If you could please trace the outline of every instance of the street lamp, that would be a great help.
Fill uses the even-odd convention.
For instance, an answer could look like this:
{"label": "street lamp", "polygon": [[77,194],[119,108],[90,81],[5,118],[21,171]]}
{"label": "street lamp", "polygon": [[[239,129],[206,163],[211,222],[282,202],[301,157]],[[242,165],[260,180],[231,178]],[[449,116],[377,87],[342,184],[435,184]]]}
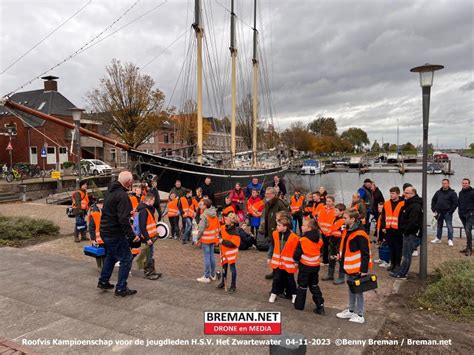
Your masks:
{"label": "street lamp", "polygon": [[75,107],[68,110],[72,112],[73,121],[76,127],[76,132],[77,152],[78,178],[76,182],[76,187],[80,189],[79,183],[80,185],[81,177],[81,146],[80,129],[81,113],[86,110]]}
{"label": "street lamp", "polygon": [[427,203],[428,198],[427,193],[427,178],[428,136],[429,117],[430,97],[431,87],[433,83],[434,73],[435,71],[443,69],[445,67],[441,65],[427,64],[410,69],[410,72],[418,72],[420,75],[420,84],[422,88],[423,125],[423,150],[422,173],[422,189],[423,211],[422,238],[421,244],[420,263],[419,275],[420,279],[425,280],[427,277],[427,210],[428,212]]}

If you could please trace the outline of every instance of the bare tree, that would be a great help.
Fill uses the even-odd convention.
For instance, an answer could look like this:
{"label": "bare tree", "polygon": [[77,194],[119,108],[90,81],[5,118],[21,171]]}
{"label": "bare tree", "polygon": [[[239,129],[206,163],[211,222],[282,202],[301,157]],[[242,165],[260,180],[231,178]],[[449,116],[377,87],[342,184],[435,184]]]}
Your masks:
{"label": "bare tree", "polygon": [[[251,149],[253,143],[252,139],[253,133],[253,111],[252,98],[250,94],[247,94],[243,99],[237,108],[237,134],[243,137],[244,142],[248,149]],[[262,120],[258,118],[257,121],[257,127],[261,126]],[[258,133],[262,134],[262,129],[258,129]]]}
{"label": "bare tree", "polygon": [[[187,100],[184,104],[183,108],[179,112],[174,118],[177,129],[177,133],[178,139],[184,142],[188,145],[193,145],[197,143],[197,105],[195,101],[191,100]],[[203,140],[205,140],[210,130],[210,126],[207,120],[203,120]]]}

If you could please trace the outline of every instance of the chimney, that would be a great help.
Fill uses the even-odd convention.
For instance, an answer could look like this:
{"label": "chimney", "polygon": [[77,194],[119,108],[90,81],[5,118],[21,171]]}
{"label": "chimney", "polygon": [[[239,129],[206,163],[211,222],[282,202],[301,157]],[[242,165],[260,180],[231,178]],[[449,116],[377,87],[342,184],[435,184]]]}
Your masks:
{"label": "chimney", "polygon": [[53,76],[45,76],[41,78],[44,80],[45,80],[44,85],[44,90],[45,92],[50,91],[56,91],[57,93],[57,83],[56,79],[59,79],[59,77]]}

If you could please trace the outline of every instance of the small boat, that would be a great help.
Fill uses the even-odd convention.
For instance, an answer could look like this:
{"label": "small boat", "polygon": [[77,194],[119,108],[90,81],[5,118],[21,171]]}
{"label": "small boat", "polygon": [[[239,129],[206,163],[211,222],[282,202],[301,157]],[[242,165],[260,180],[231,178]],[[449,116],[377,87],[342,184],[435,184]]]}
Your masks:
{"label": "small boat", "polygon": [[321,173],[321,165],[319,160],[311,159],[309,159],[304,161],[302,166],[300,170],[300,174],[303,175],[316,175]]}
{"label": "small boat", "polygon": [[437,162],[444,162],[449,160],[449,156],[445,153],[439,152],[434,152],[433,157],[434,161]]}
{"label": "small boat", "polygon": [[356,157],[351,157],[348,165],[350,169],[351,168],[355,168],[358,169],[368,165],[364,162],[363,163],[362,157],[358,156],[354,156]]}
{"label": "small boat", "polygon": [[399,155],[396,153],[390,153],[392,154],[388,154],[386,160],[387,164],[398,164],[399,160]]}
{"label": "small boat", "polygon": [[442,174],[443,172],[442,167],[437,164],[429,164],[427,168],[427,173],[430,174]]}

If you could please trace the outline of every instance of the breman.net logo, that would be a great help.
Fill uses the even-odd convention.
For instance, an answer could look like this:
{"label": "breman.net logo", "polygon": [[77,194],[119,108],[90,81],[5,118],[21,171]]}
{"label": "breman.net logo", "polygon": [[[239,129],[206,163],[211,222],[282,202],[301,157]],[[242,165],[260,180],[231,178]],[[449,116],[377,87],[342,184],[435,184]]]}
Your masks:
{"label": "breman.net logo", "polygon": [[214,312],[204,312],[204,334],[209,335],[264,335],[281,334],[281,312],[263,311],[232,311],[228,312],[224,311],[216,311]]}

